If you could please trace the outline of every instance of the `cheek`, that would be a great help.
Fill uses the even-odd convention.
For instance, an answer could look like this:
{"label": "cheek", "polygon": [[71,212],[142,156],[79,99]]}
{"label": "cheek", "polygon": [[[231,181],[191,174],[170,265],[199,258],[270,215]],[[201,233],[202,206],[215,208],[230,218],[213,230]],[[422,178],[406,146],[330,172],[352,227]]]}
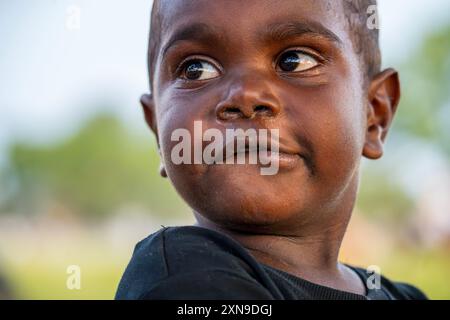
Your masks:
{"label": "cheek", "polygon": [[192,187],[197,186],[202,180],[207,169],[207,166],[203,164],[174,164],[172,160],[172,151],[174,147],[180,144],[181,140],[172,141],[172,134],[179,129],[186,129],[189,133],[188,139],[184,139],[190,147],[190,160],[194,161],[194,145],[195,131],[194,126],[196,121],[201,121],[201,133],[196,137],[201,139],[203,132],[215,126],[215,111],[214,104],[216,97],[214,92],[200,92],[171,90],[169,89],[159,96],[157,102],[158,132],[162,157],[168,175],[177,190],[182,194],[186,193],[191,194]]}
{"label": "cheek", "polygon": [[172,148],[179,142],[170,140],[172,135],[177,129],[187,129],[190,133],[193,140],[194,133],[194,122],[201,119],[203,124],[207,123],[211,109],[208,104],[209,99],[200,95],[190,93],[186,94],[181,94],[169,89],[159,96],[156,102],[157,106],[157,110],[158,132],[160,141],[160,145],[163,158],[166,165],[170,165],[171,159],[170,157]]}
{"label": "cheek", "polygon": [[[300,99],[294,102],[296,106],[291,116],[297,119],[296,124],[299,128],[311,141],[314,148],[314,156],[316,171],[316,179],[319,188],[328,188],[329,195],[343,187],[352,176],[359,163],[362,151],[364,139],[364,108],[361,90],[353,90],[346,86],[329,83],[323,86],[308,89],[299,94]],[[340,81],[344,84],[348,84],[348,81]]]}

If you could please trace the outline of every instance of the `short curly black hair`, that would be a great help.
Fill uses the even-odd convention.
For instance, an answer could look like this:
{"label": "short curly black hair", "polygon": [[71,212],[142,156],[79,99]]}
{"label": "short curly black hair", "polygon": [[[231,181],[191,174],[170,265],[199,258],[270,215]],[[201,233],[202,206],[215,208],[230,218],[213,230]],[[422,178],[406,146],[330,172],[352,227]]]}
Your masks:
{"label": "short curly black hair", "polygon": [[369,26],[368,23],[369,16],[378,12],[369,10],[372,8],[377,8],[377,0],[342,0],[349,27],[352,32],[351,36],[356,53],[361,57],[362,66],[365,67],[368,80],[380,72],[381,66],[381,53],[379,45],[379,30],[378,26]]}
{"label": "short curly black hair", "polygon": [[[367,22],[369,18],[369,14],[374,14],[368,9],[377,7],[377,0],[337,0],[342,2],[344,11],[347,18],[348,27],[351,31],[351,35],[355,51],[360,57],[361,65],[366,73],[366,80],[368,80],[380,72],[381,66],[381,54],[379,44],[379,31],[378,27],[373,28],[369,28]],[[152,9],[151,18],[148,51],[148,67],[151,89],[153,89],[153,79],[154,67],[157,55],[157,51],[160,44],[161,36],[162,20],[159,0],[154,0]]]}

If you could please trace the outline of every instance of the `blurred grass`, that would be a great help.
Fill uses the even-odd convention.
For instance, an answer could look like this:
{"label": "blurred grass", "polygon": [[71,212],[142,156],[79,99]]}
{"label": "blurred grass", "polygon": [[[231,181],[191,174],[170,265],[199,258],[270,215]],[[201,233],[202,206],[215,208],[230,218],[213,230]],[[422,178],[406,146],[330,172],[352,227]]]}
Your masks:
{"label": "blurred grass", "polygon": [[450,256],[447,251],[443,250],[424,251],[418,250],[397,250],[394,254],[387,259],[382,265],[382,273],[392,280],[409,283],[419,288],[431,299],[450,299]]}
{"label": "blurred grass", "polygon": [[71,290],[67,289],[66,284],[67,274],[65,273],[66,265],[57,265],[39,264],[15,266],[9,269],[8,275],[10,280],[13,284],[13,293],[17,299],[59,299],[63,300],[82,299],[113,299],[120,278],[126,264],[114,263],[103,263],[100,261],[95,261],[80,265],[82,271],[81,276],[81,290]]}
{"label": "blurred grass", "polygon": [[[36,256],[36,258],[25,261],[10,261],[4,265],[4,272],[10,284],[12,290],[13,298],[20,299],[113,299],[122,274],[131,256],[132,248],[129,251],[129,255],[123,254],[115,256],[112,254],[111,249],[102,248],[94,244],[83,247],[79,247],[77,252],[71,254],[71,258],[66,257],[56,258],[57,252],[61,252],[68,249],[63,246],[50,254],[54,257],[44,253],[42,257]],[[81,270],[81,288],[71,290],[67,288],[66,282],[69,275],[66,272],[68,265],[78,265]]]}

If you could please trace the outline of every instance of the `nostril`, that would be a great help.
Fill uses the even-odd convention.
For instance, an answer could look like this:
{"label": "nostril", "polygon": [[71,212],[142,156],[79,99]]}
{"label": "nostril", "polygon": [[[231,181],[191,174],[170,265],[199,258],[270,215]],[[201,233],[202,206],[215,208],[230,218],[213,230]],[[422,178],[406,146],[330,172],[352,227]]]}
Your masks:
{"label": "nostril", "polygon": [[231,108],[227,108],[225,111],[225,112],[232,113],[239,113],[237,114],[241,113],[241,110],[239,108],[235,107],[229,107]]}
{"label": "nostril", "polygon": [[254,107],[254,112],[257,113],[266,114],[270,114],[272,113],[272,109],[270,107],[263,105],[258,105]]}
{"label": "nostril", "polygon": [[263,117],[271,117],[275,116],[278,112],[276,107],[270,104],[265,104],[245,105],[241,106],[234,104],[229,104],[218,106],[216,115],[219,119],[224,120],[232,120],[242,118],[246,118],[251,119],[258,116]]}
{"label": "nostril", "polygon": [[223,120],[228,120],[235,119],[243,117],[243,114],[240,108],[239,107],[227,106],[222,108],[221,108],[218,113],[219,118]]}

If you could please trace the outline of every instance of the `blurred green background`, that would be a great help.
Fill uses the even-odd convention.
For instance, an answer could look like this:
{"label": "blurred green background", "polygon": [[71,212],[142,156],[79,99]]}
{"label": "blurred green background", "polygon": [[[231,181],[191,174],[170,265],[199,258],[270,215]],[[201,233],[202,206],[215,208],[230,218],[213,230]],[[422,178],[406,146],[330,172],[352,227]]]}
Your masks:
{"label": "blurred green background", "polygon": [[[135,243],[164,225],[190,224],[194,221],[189,211],[166,180],[158,176],[159,159],[153,137],[146,128],[137,102],[139,95],[147,90],[145,55],[150,1],[137,1],[132,5],[123,1],[65,1],[57,2],[46,0],[37,5],[25,0],[0,5],[0,33],[6,36],[0,58],[1,74],[0,157],[0,298],[39,299],[111,299],[132,252]],[[379,161],[364,161],[358,201],[341,254],[342,261],[362,266],[378,265],[385,276],[395,280],[413,283],[433,299],[450,299],[450,22],[449,18],[421,20],[416,17],[398,17],[393,13],[401,3],[381,1],[382,32],[392,33],[398,25],[401,32],[382,38],[382,49],[387,52],[386,65],[394,65],[401,73],[403,97],[387,143],[385,156]],[[70,264],[81,266],[81,290],[67,290],[67,268]],[[450,11],[442,8],[444,1],[429,1],[434,13]],[[66,24],[78,11],[80,20],[74,25]],[[412,22],[418,23],[421,31],[414,35],[415,29],[408,24]],[[7,35],[4,28],[17,30]],[[419,2],[411,1],[410,5],[420,6]]]}

